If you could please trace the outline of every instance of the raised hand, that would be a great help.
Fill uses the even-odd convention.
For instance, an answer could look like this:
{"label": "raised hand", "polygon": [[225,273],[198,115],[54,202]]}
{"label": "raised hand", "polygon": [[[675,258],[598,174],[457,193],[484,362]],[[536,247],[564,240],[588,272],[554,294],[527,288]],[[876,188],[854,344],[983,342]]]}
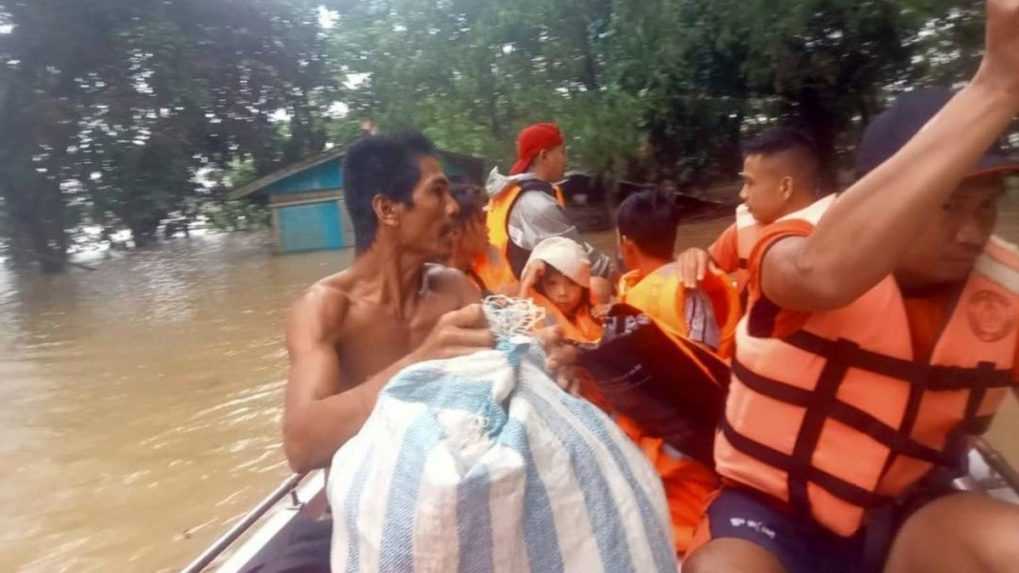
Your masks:
{"label": "raised hand", "polygon": [[677,261],[680,273],[680,280],[685,288],[690,289],[696,288],[704,278],[711,262],[710,255],[704,249],[696,248],[690,248],[683,252],[677,257]]}
{"label": "raised hand", "polygon": [[1019,98],[1019,0],[988,0],[986,8],[986,51],[974,81],[983,82],[997,89],[1005,90]]}
{"label": "raised hand", "polygon": [[545,272],[546,268],[546,262],[539,260],[533,260],[526,265],[521,278],[518,296],[524,298],[528,297],[531,289],[537,286]]}

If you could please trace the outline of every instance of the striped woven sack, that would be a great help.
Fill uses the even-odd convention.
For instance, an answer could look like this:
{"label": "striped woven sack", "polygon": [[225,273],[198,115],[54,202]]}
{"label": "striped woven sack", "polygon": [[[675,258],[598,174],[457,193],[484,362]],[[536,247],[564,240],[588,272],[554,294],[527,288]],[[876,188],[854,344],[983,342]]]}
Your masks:
{"label": "striped woven sack", "polygon": [[334,520],[331,561],[334,572],[534,572],[675,572],[677,568],[666,501],[659,478],[639,450],[595,407],[562,391],[544,370],[545,355],[531,338],[502,340],[498,349],[455,359],[420,363],[403,370],[382,390],[375,408],[360,432],[337,452],[332,463],[328,492]]}

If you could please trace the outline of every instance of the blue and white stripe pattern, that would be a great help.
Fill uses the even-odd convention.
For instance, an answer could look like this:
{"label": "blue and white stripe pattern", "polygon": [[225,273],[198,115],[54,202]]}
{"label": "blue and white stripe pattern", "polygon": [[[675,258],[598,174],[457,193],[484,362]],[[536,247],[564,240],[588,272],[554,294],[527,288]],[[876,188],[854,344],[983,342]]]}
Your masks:
{"label": "blue and white stripe pattern", "polygon": [[442,573],[575,572],[584,573],[673,572],[677,569],[666,502],[659,478],[639,450],[597,408],[562,391],[543,369],[544,356],[535,345],[524,344],[511,349],[481,352],[466,358],[422,363],[402,371],[384,389],[373,412],[359,434],[338,451],[333,460],[328,490],[334,518],[332,569],[339,573]]}

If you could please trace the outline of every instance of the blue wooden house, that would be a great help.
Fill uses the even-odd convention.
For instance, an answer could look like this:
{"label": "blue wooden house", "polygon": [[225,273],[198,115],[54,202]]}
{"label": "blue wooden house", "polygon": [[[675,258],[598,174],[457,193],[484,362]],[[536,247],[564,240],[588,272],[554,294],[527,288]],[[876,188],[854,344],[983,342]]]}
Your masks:
{"label": "blue wooden house", "polygon": [[[350,247],[354,245],[353,227],[344,201],[342,165],[345,147],[328,151],[277,171],[232,191],[228,198],[264,201],[272,208],[272,224],[277,253],[285,253]],[[483,184],[485,175],[485,161],[476,157],[440,150],[439,154],[445,171],[451,181]]]}

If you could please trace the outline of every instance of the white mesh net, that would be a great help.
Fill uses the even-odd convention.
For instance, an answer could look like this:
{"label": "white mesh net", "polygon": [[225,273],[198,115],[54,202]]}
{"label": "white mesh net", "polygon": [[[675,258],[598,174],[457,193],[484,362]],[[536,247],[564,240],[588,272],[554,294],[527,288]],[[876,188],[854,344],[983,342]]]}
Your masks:
{"label": "white mesh net", "polygon": [[508,297],[501,295],[492,295],[484,299],[482,305],[490,330],[498,341],[509,340],[523,336],[533,336],[534,330],[545,317],[545,310],[528,299]]}

